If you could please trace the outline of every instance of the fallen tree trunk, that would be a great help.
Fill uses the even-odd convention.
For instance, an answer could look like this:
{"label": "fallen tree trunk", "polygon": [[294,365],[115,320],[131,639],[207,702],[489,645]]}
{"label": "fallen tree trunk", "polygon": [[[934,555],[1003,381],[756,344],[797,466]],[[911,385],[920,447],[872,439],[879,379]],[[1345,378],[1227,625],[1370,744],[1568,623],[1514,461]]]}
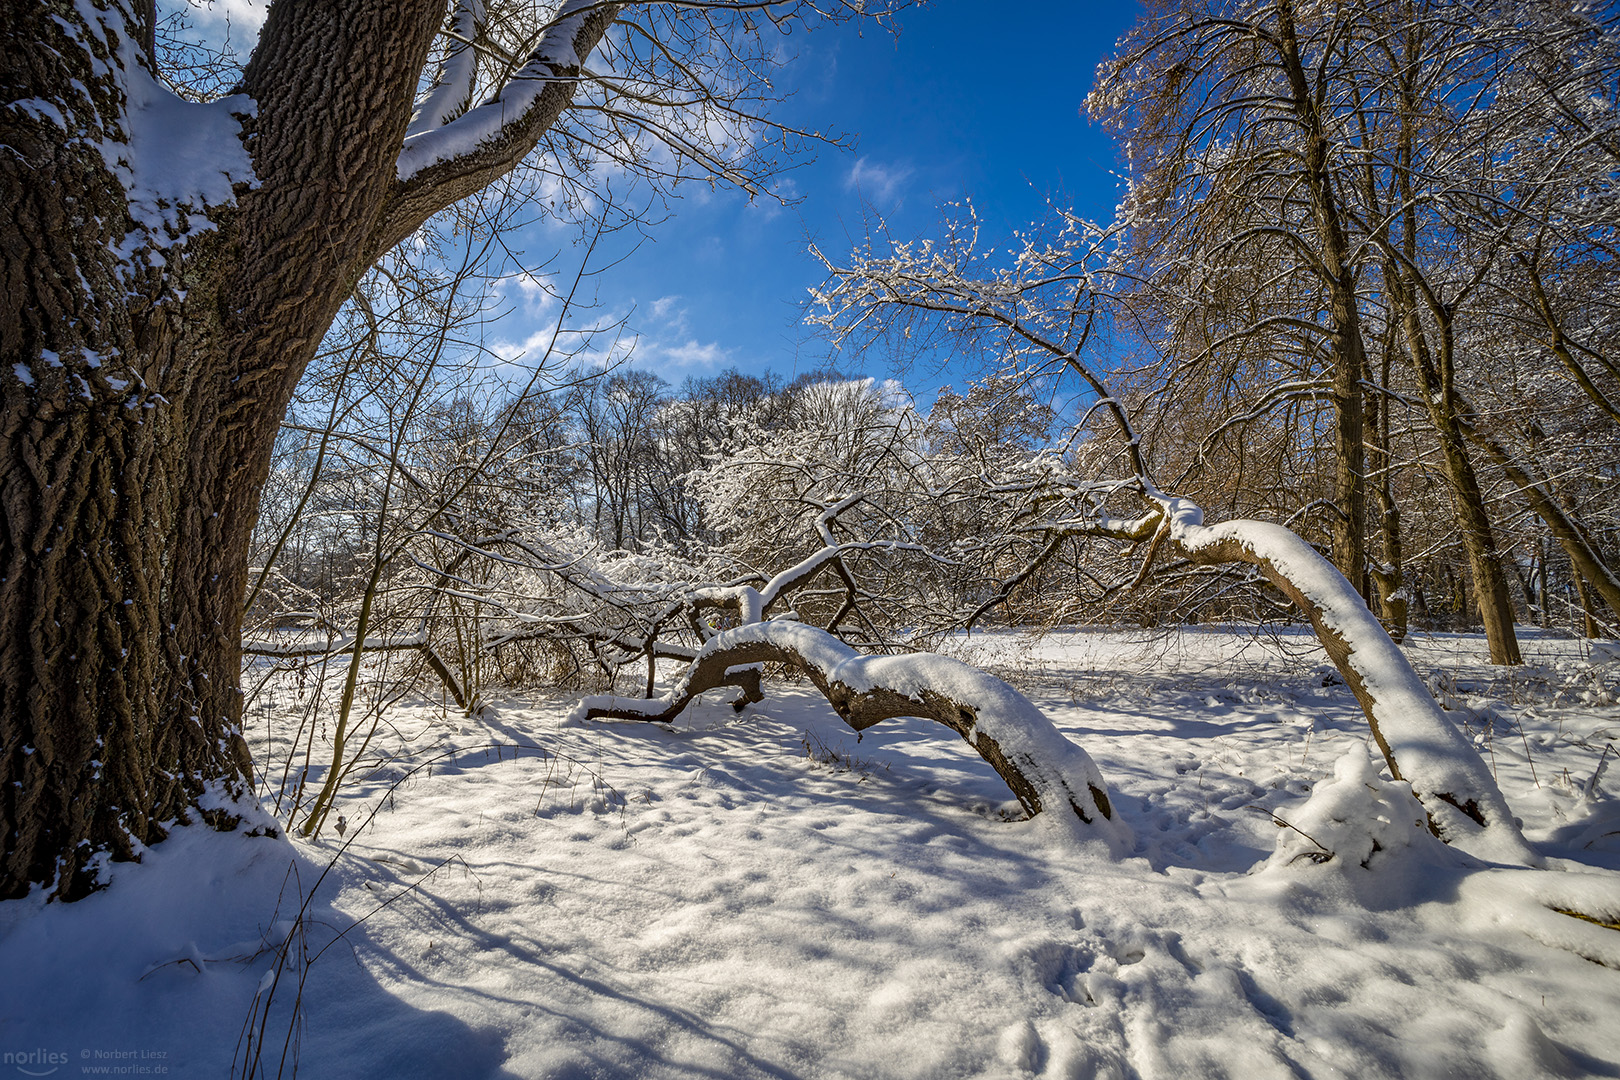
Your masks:
{"label": "fallen tree trunk", "polygon": [[602,696],[584,698],[573,715],[585,719],[619,719],[662,722],[674,719],[701,693],[727,685],[744,689],[743,701],[759,699],[757,664],[776,661],[805,673],[848,726],[859,732],[892,717],[914,716],[937,721],[957,732],[1003,779],[1029,815],[1067,808],[1081,838],[1102,838],[1116,855],[1126,854],[1135,843],[1131,831],[1116,814],[1103,779],[1089,755],[1059,732],[1039,709],[1003,681],[953,659],[930,654],[865,656],[819,628],[791,621],[752,623],[721,633],[707,644],[666,697],[649,699]]}
{"label": "fallen tree trunk", "polygon": [[1498,787],[1477,751],[1442,712],[1412,666],[1343,575],[1297,534],[1277,524],[1240,519],[1204,526],[1200,509],[1188,500],[1151,493],[1160,510],[1142,523],[1141,532],[1167,521],[1170,540],[1192,561],[1208,564],[1240,562],[1254,566],[1307,615],[1322,646],[1358,700],[1393,778],[1409,782],[1428,814],[1435,835],[1479,857],[1517,865],[1540,866],[1544,862],[1524,838]]}

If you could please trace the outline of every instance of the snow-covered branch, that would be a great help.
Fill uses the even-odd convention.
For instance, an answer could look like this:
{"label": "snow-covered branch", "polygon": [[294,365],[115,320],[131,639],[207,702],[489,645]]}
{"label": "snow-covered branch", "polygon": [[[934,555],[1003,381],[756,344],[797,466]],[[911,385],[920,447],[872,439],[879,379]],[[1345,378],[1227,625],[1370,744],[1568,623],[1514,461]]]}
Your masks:
{"label": "snow-covered branch", "polygon": [[[623,6],[591,0],[565,0],[555,16],[539,31],[537,43],[523,65],[483,103],[455,116],[454,99],[471,101],[473,65],[471,49],[458,40],[445,64],[452,83],[441,83],[423,104],[432,114],[419,113],[400,151],[398,178],[407,183],[425,170],[454,161],[459,170],[487,168],[500,163],[513,164],[532,148],[570,98],[584,61]],[[477,29],[478,15],[470,9],[457,12],[457,31],[467,22]],[[444,101],[436,100],[439,89],[446,90]]]}
{"label": "snow-covered branch", "polygon": [[738,668],[765,662],[781,663],[805,673],[845,722],[858,732],[892,717],[915,716],[939,721],[958,734],[999,773],[1029,815],[1052,811],[1073,824],[1080,838],[1101,838],[1117,856],[1132,849],[1132,832],[1117,816],[1102,776],[1086,752],[1066,738],[1033,704],[1001,680],[952,659],[933,655],[865,656],[824,631],[795,622],[773,621],[740,626],[712,639],[670,693],[659,699],[585,698],[575,712],[576,718],[666,721],[678,716],[701,692],[736,683]]}
{"label": "snow-covered branch", "polygon": [[[488,100],[437,126],[421,125],[403,141],[397,164],[398,187],[379,233],[379,248],[386,251],[410,234],[434,212],[480,189],[510,171],[531,152],[572,101],[581,76],[582,59],[598,46],[623,5],[583,0],[568,0],[539,33],[537,42],[522,66]],[[449,116],[448,100],[439,116]],[[463,59],[470,65],[471,49]]]}
{"label": "snow-covered branch", "polygon": [[1264,521],[1234,520],[1205,526],[1201,509],[1187,501],[1154,491],[1149,494],[1165,514],[1171,541],[1192,560],[1203,563],[1241,562],[1254,566],[1307,614],[1319,640],[1363,708],[1371,732],[1393,777],[1410,782],[1439,836],[1482,857],[1513,864],[1540,865],[1540,856],[1526,843],[1498,787],[1476,751],[1442,712],[1408,661],[1342,574],[1293,531]]}
{"label": "snow-covered branch", "polygon": [[476,49],[484,31],[487,15],[483,0],[457,0],[447,35],[451,40],[437,78],[417,107],[406,133],[406,145],[419,136],[448,124],[464,114],[471,106],[476,87],[477,63]]}

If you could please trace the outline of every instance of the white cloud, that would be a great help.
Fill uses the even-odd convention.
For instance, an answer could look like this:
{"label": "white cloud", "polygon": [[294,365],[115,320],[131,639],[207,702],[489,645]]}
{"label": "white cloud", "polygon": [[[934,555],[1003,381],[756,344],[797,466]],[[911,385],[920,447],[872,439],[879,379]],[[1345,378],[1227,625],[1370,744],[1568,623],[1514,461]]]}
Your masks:
{"label": "white cloud", "polygon": [[251,46],[266,18],[269,0],[205,0],[201,5],[186,5],[183,0],[163,0],[159,7],[172,10],[189,8],[194,24],[212,36],[217,35],[222,37],[227,21],[231,28],[234,44],[240,49]]}
{"label": "white cloud", "polygon": [[554,326],[547,326],[539,329],[520,341],[496,340],[488,345],[489,351],[504,364],[533,363],[545,356],[555,337],[556,331]]}
{"label": "white cloud", "polygon": [[512,292],[526,296],[532,289],[545,304],[532,311],[514,310],[505,325],[507,334],[486,343],[493,363],[512,372],[524,371],[541,362],[554,369],[569,367],[607,367],[627,361],[631,366],[660,375],[673,384],[689,376],[706,377],[733,363],[732,350],[717,341],[703,341],[691,331],[681,295],[667,295],[639,304],[632,310],[598,309],[573,314],[559,327],[561,304],[518,276],[511,278]]}
{"label": "white cloud", "polygon": [[873,203],[887,203],[892,202],[904,183],[913,175],[915,170],[909,165],[900,164],[888,166],[872,162],[864,157],[858,157],[845,177],[845,188],[859,193]]}
{"label": "white cloud", "polygon": [[679,345],[655,347],[662,357],[677,366],[684,368],[701,368],[707,370],[715,369],[726,361],[727,351],[714,342],[702,344],[693,339]]}
{"label": "white cloud", "polygon": [[554,371],[570,367],[604,367],[621,360],[632,339],[620,333],[623,318],[610,313],[600,314],[588,321],[569,320],[560,326],[555,313],[549,320],[521,339],[499,338],[488,343],[487,348],[497,364],[525,370],[541,364]]}
{"label": "white cloud", "polygon": [[525,271],[521,271],[506,280],[509,287],[503,290],[505,296],[517,305],[524,314],[531,318],[539,318],[547,316],[562,303],[557,294],[555,280]]}

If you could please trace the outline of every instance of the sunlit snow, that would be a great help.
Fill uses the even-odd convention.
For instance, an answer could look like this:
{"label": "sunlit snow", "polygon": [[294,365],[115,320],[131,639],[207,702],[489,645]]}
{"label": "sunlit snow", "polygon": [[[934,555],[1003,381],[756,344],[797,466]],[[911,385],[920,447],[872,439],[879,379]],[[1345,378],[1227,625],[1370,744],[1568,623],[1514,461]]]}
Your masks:
{"label": "sunlit snow", "polygon": [[[572,699],[509,699],[475,722],[420,701],[390,713],[408,758],[375,774],[339,806],[348,828],[311,844],[181,829],[137,865],[115,865],[110,889],[74,905],[0,904],[0,1010],[7,1049],[61,1051],[75,1068],[94,1051],[151,1051],[173,1076],[227,1077],[256,998],[272,1000],[259,1067],[274,1076],[284,1050],[311,1077],[1466,1077],[1613,1076],[1620,1067],[1620,972],[1583,958],[1616,933],[1553,910],[1577,900],[1589,913],[1620,906],[1620,815],[1610,794],[1586,786],[1620,729],[1619,672],[1587,660],[1581,642],[1522,634],[1530,664],[1512,672],[1487,667],[1479,638],[1420,634],[1410,648],[1421,674],[1442,689],[1552,869],[1491,869],[1432,840],[1409,793],[1380,774],[1359,710],[1308,636],[1200,629],[1154,634],[1064,632],[1038,643],[992,634],[951,650],[1011,681],[1096,761],[1137,844],[1120,860],[1039,818],[1023,822],[996,774],[939,724],[888,720],[855,739],[808,685],[769,683],[766,701],[739,716],[722,704],[701,705],[671,728],[627,722],[564,726]],[[263,763],[285,755],[301,691],[292,680],[260,694],[249,730]],[[294,963],[276,982],[272,954],[291,937]],[[301,991],[302,1028],[288,1026]]]}

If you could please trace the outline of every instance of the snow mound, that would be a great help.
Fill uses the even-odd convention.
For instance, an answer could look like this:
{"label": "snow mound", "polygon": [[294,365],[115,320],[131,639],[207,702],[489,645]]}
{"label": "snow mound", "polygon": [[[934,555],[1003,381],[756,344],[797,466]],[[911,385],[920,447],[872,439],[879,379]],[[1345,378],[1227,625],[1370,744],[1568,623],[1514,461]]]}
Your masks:
{"label": "snow mound", "polygon": [[1361,903],[1381,907],[1394,898],[1391,893],[1410,895],[1411,890],[1401,886],[1412,884],[1437,866],[1458,865],[1464,858],[1434,837],[1427,827],[1425,811],[1407,784],[1385,779],[1365,748],[1359,747],[1345,753],[1335,762],[1333,778],[1319,782],[1306,802],[1293,811],[1272,814],[1280,829],[1276,849],[1260,870],[1261,874],[1341,878]]}

